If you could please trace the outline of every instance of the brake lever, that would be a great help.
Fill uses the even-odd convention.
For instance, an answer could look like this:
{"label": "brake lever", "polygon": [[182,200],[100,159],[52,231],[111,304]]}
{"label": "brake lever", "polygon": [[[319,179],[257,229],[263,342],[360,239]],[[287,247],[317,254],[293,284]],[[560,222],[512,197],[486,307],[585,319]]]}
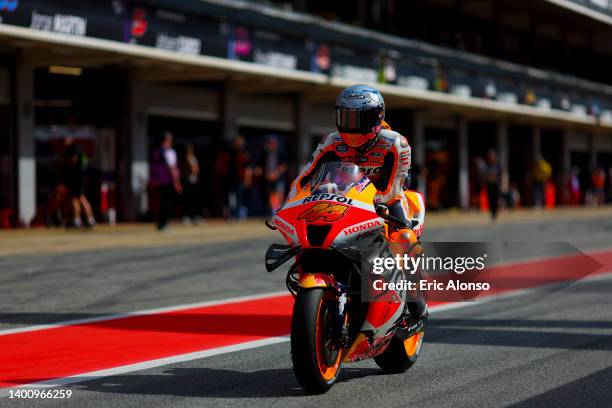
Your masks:
{"label": "brake lever", "polygon": [[389,215],[385,216],[387,217],[382,217],[384,218],[389,222],[395,226],[393,227],[399,227],[399,229],[403,229],[407,228],[412,229],[412,223],[410,220],[410,224],[406,223],[405,221],[393,216]]}
{"label": "brake lever", "polygon": [[403,220],[393,216],[389,212],[388,206],[378,203],[375,208],[377,214],[395,227],[400,229],[407,228],[413,228],[411,220],[409,224]]}
{"label": "brake lever", "polygon": [[388,216],[389,216],[389,209],[386,205],[379,203],[375,205],[375,210],[378,215],[384,218]]}

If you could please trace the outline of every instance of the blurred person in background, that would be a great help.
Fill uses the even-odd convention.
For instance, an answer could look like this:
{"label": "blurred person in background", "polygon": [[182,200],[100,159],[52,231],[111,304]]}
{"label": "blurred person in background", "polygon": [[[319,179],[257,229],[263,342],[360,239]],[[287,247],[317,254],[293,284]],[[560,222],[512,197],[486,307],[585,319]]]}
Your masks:
{"label": "blurred person in background", "polygon": [[487,163],[485,159],[481,156],[480,155],[475,157],[474,162],[475,160],[475,166],[477,178],[477,189],[480,190],[484,188],[485,186],[485,176]]}
{"label": "blurred person in background", "polygon": [[211,182],[212,186],[212,199],[213,213],[221,216],[227,219],[230,214],[228,198],[230,186],[228,182],[232,170],[231,165],[231,152],[230,147],[227,142],[223,141],[218,148],[214,160],[212,178]]}
{"label": "blurred person in background", "polygon": [[200,177],[200,168],[193,144],[187,144],[185,147],[185,153],[181,165],[181,172],[183,192],[182,196],[183,208],[183,224],[191,223],[198,224],[202,222],[201,211],[200,189],[199,185]]}
{"label": "blurred person in background", "polygon": [[284,195],[284,176],[287,170],[286,160],[279,148],[279,143],[277,135],[270,135],[266,137],[263,151],[260,156],[255,170],[255,174],[261,176],[263,199],[266,207],[266,215],[271,216],[281,205]]}
{"label": "blurred person in background", "polygon": [[46,201],[36,215],[35,220],[32,221],[31,225],[41,225],[59,227],[66,225],[66,201],[67,190],[65,186],[60,183],[51,190]]}
{"label": "blurred person in background", "polygon": [[552,175],[552,168],[550,164],[545,160],[541,154],[538,154],[537,159],[534,165],[532,173],[533,179],[533,184],[534,206],[537,208],[542,208],[544,204],[544,195],[546,183],[551,179]]}
{"label": "blurred person in background", "polygon": [[498,211],[500,194],[500,185],[502,177],[502,171],[498,162],[497,153],[492,149],[487,152],[487,160],[484,169],[484,182],[486,187],[487,195],[491,217],[494,221],[496,219]]}
{"label": "blurred person in background", "polygon": [[177,164],[177,154],[173,147],[173,134],[167,130],[164,134],[158,147],[154,149],[151,160],[150,175],[150,180],[152,187],[158,191],[159,197],[159,209],[157,223],[157,228],[161,231],[167,229],[168,221],[172,210],[176,195],[182,193],[182,186],[180,180],[180,173]]}
{"label": "blurred person in background", "polygon": [[230,156],[230,173],[228,178],[230,183],[229,188],[229,196],[230,216],[235,220],[244,220],[247,216],[247,207],[245,201],[245,196],[246,188],[250,186],[252,175],[252,170],[249,164],[249,155],[246,146],[246,141],[244,137],[240,135],[234,139]]}
{"label": "blurred person in background", "polygon": [[429,209],[435,210],[441,208],[441,193],[443,188],[446,184],[445,175],[438,170],[442,167],[438,160],[434,159],[431,163],[428,172],[431,176],[427,178],[427,202]]}
{"label": "blurred person in background", "polygon": [[[96,223],[91,206],[85,194],[85,180],[88,163],[88,159],[81,146],[75,144],[72,138],[68,137],[64,139],[64,151],[62,171],[62,183],[66,188],[69,202],[73,217],[72,222],[68,224],[68,227],[80,228],[84,226],[87,228],[93,228]],[[81,208],[85,213],[85,223],[83,223]]]}
{"label": "blurred person in background", "polygon": [[500,166],[501,173],[500,188],[500,193],[499,195],[502,208],[514,208],[513,197],[512,186],[506,172],[502,171]]}
{"label": "blurred person in background", "polygon": [[521,204],[521,198],[520,194],[519,189],[516,183],[511,182],[510,184],[509,182],[509,187],[507,195],[507,204],[509,208],[516,208],[520,206]]}
{"label": "blurred person in background", "polygon": [[474,158],[474,178],[470,173],[470,182],[474,181],[475,186],[474,191],[478,198],[478,205],[481,211],[485,212],[489,210],[488,203],[488,199],[487,195],[485,178],[486,174],[486,160],[481,156],[479,155]]}
{"label": "blurred person in background", "polygon": [[55,172],[57,177],[53,186],[46,196],[44,201],[39,204],[35,216],[30,222],[30,226],[39,226],[44,225],[48,227],[59,227],[68,225],[71,212],[68,208],[67,189],[63,182],[64,174],[64,154],[69,143],[66,139],[63,139],[61,149],[58,154]]}
{"label": "blurred person in background", "polygon": [[605,172],[602,167],[598,167],[593,170],[591,177],[591,180],[593,200],[593,204],[597,206],[602,205],[605,201],[605,194],[604,196],[606,181],[606,176]]}
{"label": "blurred person in background", "polygon": [[580,173],[580,167],[574,166],[571,171],[569,184],[570,196],[570,205],[579,205],[581,202],[582,196],[579,177]]}

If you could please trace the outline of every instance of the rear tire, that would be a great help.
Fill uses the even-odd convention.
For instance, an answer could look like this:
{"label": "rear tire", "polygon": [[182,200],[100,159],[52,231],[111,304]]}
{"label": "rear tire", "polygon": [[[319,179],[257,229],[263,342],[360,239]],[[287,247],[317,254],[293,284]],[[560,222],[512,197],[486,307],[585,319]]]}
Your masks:
{"label": "rear tire", "polygon": [[330,318],[324,289],[316,288],[314,289],[302,289],[298,292],[296,301],[294,305],[291,329],[291,348],[293,369],[299,383],[309,394],[321,394],[330,389],[337,379],[340,370],[342,353],[340,349],[332,350],[324,345],[329,338],[329,330]]}
{"label": "rear tire", "polygon": [[404,340],[394,337],[385,351],[380,355],[375,357],[374,359],[378,366],[384,371],[390,373],[403,373],[415,364],[419,357],[424,333],[423,329]]}

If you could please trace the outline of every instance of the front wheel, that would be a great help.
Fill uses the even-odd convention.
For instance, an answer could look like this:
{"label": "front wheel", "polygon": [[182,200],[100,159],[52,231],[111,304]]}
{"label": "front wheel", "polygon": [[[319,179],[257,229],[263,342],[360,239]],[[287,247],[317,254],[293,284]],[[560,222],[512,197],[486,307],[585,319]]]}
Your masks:
{"label": "front wheel", "polygon": [[391,373],[402,373],[406,371],[415,364],[419,356],[424,334],[424,330],[420,330],[404,340],[394,337],[385,351],[374,359],[378,366],[385,371]]}
{"label": "front wheel", "polygon": [[340,347],[332,338],[333,310],[334,301],[326,300],[325,289],[315,289],[299,290],[294,306],[291,329],[291,351],[294,372],[301,386],[310,394],[321,394],[330,389],[337,379],[340,369],[342,353]]}

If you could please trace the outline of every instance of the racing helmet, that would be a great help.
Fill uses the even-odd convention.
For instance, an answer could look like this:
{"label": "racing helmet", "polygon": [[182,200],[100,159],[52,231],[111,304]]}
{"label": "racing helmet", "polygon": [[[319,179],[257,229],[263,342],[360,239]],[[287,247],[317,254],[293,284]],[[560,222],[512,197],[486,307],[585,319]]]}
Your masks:
{"label": "racing helmet", "polygon": [[336,102],[335,111],[336,127],[342,139],[346,145],[356,148],[367,146],[373,142],[377,137],[381,129],[385,114],[385,106],[383,97],[378,90],[370,86],[361,84],[349,87],[343,90],[337,98]]}

